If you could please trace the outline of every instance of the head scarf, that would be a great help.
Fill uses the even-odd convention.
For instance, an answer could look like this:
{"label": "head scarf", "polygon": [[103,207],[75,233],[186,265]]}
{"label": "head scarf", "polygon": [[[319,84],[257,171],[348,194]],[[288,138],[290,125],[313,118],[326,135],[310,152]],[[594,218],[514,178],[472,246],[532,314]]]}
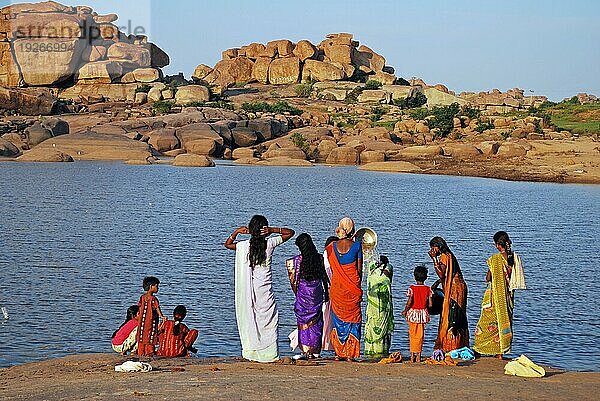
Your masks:
{"label": "head scarf", "polygon": [[355,230],[354,225],[354,223],[352,219],[348,217],[343,217],[345,218],[341,219],[335,231],[337,236],[341,239],[345,239],[350,238],[354,235]]}

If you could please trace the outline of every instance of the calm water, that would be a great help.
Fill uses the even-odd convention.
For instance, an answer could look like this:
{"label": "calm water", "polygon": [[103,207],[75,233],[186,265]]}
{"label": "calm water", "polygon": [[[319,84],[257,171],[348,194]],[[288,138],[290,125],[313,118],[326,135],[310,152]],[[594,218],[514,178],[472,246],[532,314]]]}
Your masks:
{"label": "calm water", "polygon": [[[379,252],[387,254],[396,268],[393,286],[397,326],[393,339],[393,349],[408,353],[407,325],[399,316],[415,263],[428,261],[428,240],[435,235],[445,236],[460,262],[469,288],[469,317],[472,333],[478,318],[488,256],[495,251],[490,237],[500,228],[510,232],[514,249],[522,255],[529,289],[516,294],[514,355],[525,353],[535,361],[573,370],[600,370],[600,332],[597,282],[600,186],[518,183],[471,178],[408,175],[362,172],[352,168],[315,167],[310,169],[254,167],[222,165],[212,169],[184,169],[167,166],[131,166],[115,163],[80,163],[68,164],[32,164],[0,163],[3,184],[0,202],[0,304],[7,308],[12,318],[0,327],[0,367],[47,358],[86,352],[110,352],[110,335],[123,320],[128,305],[138,302],[143,276],[156,274],[162,281],[158,296],[166,315],[180,302],[188,307],[187,325],[200,329],[199,356],[236,356],[241,354],[234,313],[233,254],[221,245],[234,228],[245,224],[254,213],[266,214],[272,226],[290,226],[299,233],[307,230],[321,247],[343,215],[351,215],[359,226],[371,226],[380,235]],[[280,348],[283,354],[290,354],[286,339],[295,324],[292,293],[284,270],[284,260],[297,252],[292,240],[277,249],[274,258],[274,288],[280,312]],[[430,353],[438,322],[435,318],[426,330],[425,352]]]}

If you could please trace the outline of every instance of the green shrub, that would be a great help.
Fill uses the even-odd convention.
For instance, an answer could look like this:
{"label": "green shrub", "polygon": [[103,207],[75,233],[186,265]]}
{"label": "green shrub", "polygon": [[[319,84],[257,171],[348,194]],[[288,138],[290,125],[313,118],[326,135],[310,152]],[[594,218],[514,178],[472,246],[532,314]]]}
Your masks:
{"label": "green shrub", "polygon": [[420,92],[416,92],[416,94],[407,98],[394,99],[393,104],[403,109],[409,109],[418,108],[423,106],[427,103],[427,99],[425,95]]}
{"label": "green shrub", "polygon": [[141,84],[143,85],[138,85],[136,89],[135,88],[135,93],[149,93],[149,92],[152,88],[150,85],[146,84]]}
{"label": "green shrub", "polygon": [[447,137],[454,128],[454,118],[458,116],[460,109],[458,103],[454,103],[448,106],[436,106],[432,108],[431,113],[434,116],[429,120],[428,124],[430,129],[439,129],[437,136],[443,138]]}
{"label": "green shrub", "polygon": [[415,108],[417,109],[412,109],[407,112],[410,117],[415,120],[423,120],[430,115],[431,115],[431,112],[426,108]]}
{"label": "green shrub", "polygon": [[296,132],[296,133],[291,134],[290,139],[294,145],[302,150],[306,153],[310,152],[309,151],[309,147],[310,147],[309,143],[306,139],[302,133]]}
{"label": "green shrub", "polygon": [[574,96],[567,100],[565,100],[561,103],[572,105],[579,105],[581,104],[578,97],[576,96]]}
{"label": "green shrub", "polygon": [[366,90],[376,90],[381,88],[382,87],[382,83],[376,80],[368,80],[365,85],[364,88]]}
{"label": "green shrub", "polygon": [[358,98],[366,88],[358,87],[349,92],[346,96],[346,100],[345,98],[346,103],[356,103],[358,102]]}
{"label": "green shrub", "polygon": [[310,97],[311,94],[313,89],[314,84],[313,80],[305,83],[299,84],[295,87],[295,92],[297,97],[306,98]]}
{"label": "green shrub", "polygon": [[273,104],[270,104],[266,102],[262,102],[242,103],[242,109],[249,112],[260,112],[283,113],[289,113],[293,115],[300,115],[303,111],[291,105],[284,101],[280,101]]}
{"label": "green shrub", "polygon": [[534,132],[535,132],[542,135],[544,134],[542,127],[539,120],[534,120]]}
{"label": "green shrub", "polygon": [[512,131],[504,131],[500,133],[500,134],[504,140],[506,140],[512,136]]}
{"label": "green shrub", "polygon": [[170,101],[155,101],[152,106],[154,111],[157,113],[162,114],[166,114],[170,112],[174,104],[174,102]]}
{"label": "green shrub", "polygon": [[493,123],[488,119],[489,120],[479,120],[474,130],[481,134],[482,133],[487,130],[495,128]]}
{"label": "green shrub", "polygon": [[468,105],[466,105],[461,108],[461,115],[469,117],[471,119],[476,119],[480,117],[481,113],[479,109],[475,107],[472,107]]}
{"label": "green shrub", "polygon": [[380,120],[382,116],[388,113],[389,109],[385,107],[379,106],[374,106],[376,107],[372,107],[371,111],[372,115],[371,114],[370,119],[372,122],[376,122]]}
{"label": "green shrub", "polygon": [[234,110],[234,107],[229,100],[220,99],[218,100],[206,102],[201,102],[197,101],[191,102],[185,105],[185,107],[203,107],[218,108],[230,110]]}

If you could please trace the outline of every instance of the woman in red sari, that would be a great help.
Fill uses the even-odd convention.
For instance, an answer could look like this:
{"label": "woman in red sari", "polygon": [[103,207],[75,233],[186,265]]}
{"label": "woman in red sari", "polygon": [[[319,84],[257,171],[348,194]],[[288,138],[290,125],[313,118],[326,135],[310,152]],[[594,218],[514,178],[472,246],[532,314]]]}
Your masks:
{"label": "woman in red sari", "polygon": [[159,290],[159,286],[160,282],[158,278],[154,277],[146,277],[143,281],[143,287],[146,292],[140,298],[138,303],[139,309],[139,319],[137,335],[138,351],[138,356],[153,356],[155,353],[155,347],[158,342],[157,330],[158,331],[159,318],[164,321],[166,318],[160,309],[159,302],[155,295]]}
{"label": "woman in red sari", "polygon": [[332,316],[333,328],[330,336],[336,355],[336,359],[352,360],[360,357],[360,343],[362,318],[361,305],[363,292],[361,288],[362,272],[362,248],[361,243],[352,241],[355,232],[353,220],[345,216],[340,222],[336,232],[339,240],[331,243],[326,248],[329,263],[332,270],[330,293],[330,299],[332,310]]}

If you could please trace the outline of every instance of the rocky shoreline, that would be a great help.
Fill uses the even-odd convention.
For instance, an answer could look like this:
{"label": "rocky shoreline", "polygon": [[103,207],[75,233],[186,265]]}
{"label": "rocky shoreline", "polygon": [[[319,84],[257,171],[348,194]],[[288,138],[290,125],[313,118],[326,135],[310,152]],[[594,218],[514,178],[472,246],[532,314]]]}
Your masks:
{"label": "rocky shoreline", "polygon": [[425,399],[479,399],[483,398],[545,400],[595,400],[600,378],[600,372],[566,372],[547,367],[547,376],[540,379],[528,379],[503,375],[503,368],[506,362],[491,358],[461,363],[457,366],[432,366],[424,364],[399,363],[387,365],[365,362],[356,363],[325,360],[314,362],[299,361],[294,365],[288,358],[273,364],[248,363],[238,358],[228,359],[200,359],[196,358],[156,359],[150,361],[154,371],[147,373],[115,373],[114,366],[127,360],[115,354],[87,354],[36,362],[0,370],[0,398],[36,400],[109,400],[141,398],[152,400],[174,399],[183,400],[212,399],[260,399],[277,398],[311,400],[332,399],[378,399],[385,400],[414,398],[416,393]]}
{"label": "rocky shoreline", "polygon": [[[482,177],[524,181],[600,184],[600,146],[597,133],[586,135],[559,129],[538,109],[548,102],[544,96],[525,96],[522,89],[457,94],[442,84],[430,85],[419,79],[403,80],[385,58],[347,33],[329,34],[322,42],[275,40],[265,44],[253,43],[223,51],[221,60],[213,67],[200,63],[188,81],[184,76],[165,77],[161,69],[171,62],[168,55],[142,35],[126,35],[116,27],[117,15],[99,15],[89,7],[70,7],[52,1],[32,4],[16,4],[0,9],[0,112],[0,160],[27,162],[69,162],[81,160],[121,160],[129,164],[142,165],[165,163],[186,167],[214,167],[214,159],[228,159],[244,165],[309,167],[315,164],[355,165],[364,170]],[[596,96],[579,94],[577,102],[597,104]],[[596,119],[594,112],[585,117]]]}

